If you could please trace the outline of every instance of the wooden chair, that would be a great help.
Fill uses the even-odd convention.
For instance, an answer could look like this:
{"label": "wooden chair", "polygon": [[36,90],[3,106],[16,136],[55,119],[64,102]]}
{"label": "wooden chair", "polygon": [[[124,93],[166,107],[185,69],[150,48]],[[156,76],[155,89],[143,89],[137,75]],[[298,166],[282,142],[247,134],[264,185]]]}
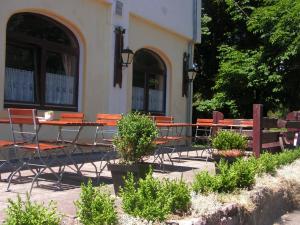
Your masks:
{"label": "wooden chair", "polygon": [[151,116],[155,123],[174,123],[174,117],[172,116]]}
{"label": "wooden chair", "polygon": [[[60,126],[58,131],[57,142],[70,143],[76,143],[78,139],[78,135],[80,130],[80,127],[66,127]],[[78,122],[83,122],[84,120],[84,113],[80,112],[75,112],[77,113],[61,113],[60,116],[59,120],[63,121]]]}
{"label": "wooden chair", "polygon": [[[31,193],[34,184],[36,181],[38,186],[38,180],[43,173],[48,170],[54,175],[57,180],[57,187],[61,190],[61,182],[63,171],[60,162],[56,157],[56,153],[61,150],[65,146],[40,142],[38,132],[39,134],[39,121],[37,118],[37,111],[34,109],[21,109],[9,108],[8,111],[9,118],[12,136],[13,138],[14,148],[16,152],[20,157],[20,161],[21,165],[14,171],[10,174],[8,184],[7,190],[9,190],[13,177],[22,170],[26,168],[30,169],[34,174],[34,176],[29,193]],[[59,166],[58,172],[55,172],[51,166]]]}
{"label": "wooden chair", "polygon": [[[88,144],[91,150],[91,154],[90,154],[93,159],[88,159],[91,163],[95,169],[95,173],[97,178],[97,182],[99,181],[100,175],[107,165],[111,160],[115,160],[118,156],[114,145],[113,144],[113,139],[117,134],[117,130],[116,126],[118,121],[122,118],[122,114],[96,114],[96,122],[104,125],[102,126],[97,126],[95,132],[94,138],[92,144]],[[100,165],[98,167],[94,161],[100,161]],[[82,142],[79,146],[83,146]],[[97,157],[97,160],[94,158]],[[86,143],[83,145],[87,145]]]}
{"label": "wooden chair", "polygon": [[169,160],[173,165],[172,156],[173,153],[177,153],[179,158],[181,157],[181,153],[182,153],[179,147],[178,147],[180,142],[184,140],[183,136],[179,136],[177,130],[177,126],[175,129],[175,135],[174,132],[174,128],[170,127],[167,126],[169,124],[175,123],[174,122],[174,117],[172,116],[152,116],[153,121],[157,124],[167,124],[166,127],[160,127],[159,131],[159,136],[156,140],[157,143],[159,143],[159,148],[155,151],[154,156],[154,162],[158,159],[159,159],[161,163],[160,162],[161,165],[164,160],[164,155],[168,155],[167,156]]}
{"label": "wooden chair", "polygon": [[[203,145],[203,147],[201,150],[201,154],[200,156],[202,157],[204,152],[207,152],[206,162],[210,156],[212,152],[211,145],[212,129],[213,119],[208,119],[198,118],[196,121],[197,126],[196,126],[194,139],[194,143]],[[198,157],[198,149],[196,152]]]}
{"label": "wooden chair", "polygon": [[113,139],[117,134],[117,130],[116,126],[118,121],[122,118],[122,114],[97,114],[96,117],[96,121],[97,123],[101,123],[105,124],[102,126],[98,126],[96,129],[94,140],[94,144],[97,145],[101,145],[110,147],[114,148],[114,146],[112,144]]}
{"label": "wooden chair", "polygon": [[198,118],[196,122],[197,126],[196,125],[195,135],[195,139],[196,141],[201,140],[201,141],[204,140],[205,142],[209,141],[210,137],[211,137],[212,127],[213,119],[204,119]]}

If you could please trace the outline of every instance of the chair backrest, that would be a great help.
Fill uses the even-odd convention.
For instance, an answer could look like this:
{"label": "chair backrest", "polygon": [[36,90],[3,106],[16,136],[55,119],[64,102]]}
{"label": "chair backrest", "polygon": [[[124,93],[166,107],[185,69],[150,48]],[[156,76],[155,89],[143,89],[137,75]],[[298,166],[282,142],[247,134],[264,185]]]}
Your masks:
{"label": "chair backrest", "polygon": [[60,120],[66,121],[79,122],[83,122],[84,120],[84,113],[80,112],[75,112],[77,113],[61,113],[60,116]]}
{"label": "chair backrest", "polygon": [[234,119],[222,119],[224,120],[219,120],[218,123],[221,124],[230,125],[234,125]]}
{"label": "chair backrest", "polygon": [[119,119],[120,120],[122,118],[122,114],[97,114],[96,117],[96,122],[99,123],[104,123],[106,127],[107,126],[116,126]]}
{"label": "chair backrest", "polygon": [[20,141],[27,142],[34,142],[32,141],[38,142],[38,129],[39,121],[37,117],[37,113],[36,109],[26,109],[8,108],[8,113],[10,124],[14,144],[16,144]]}
{"label": "chair backrest", "polygon": [[210,126],[213,122],[213,119],[205,119],[199,118],[196,120],[196,124],[202,125],[206,125]]}
{"label": "chair backrest", "polygon": [[253,120],[241,120],[240,123],[242,125],[254,126],[253,125]]}
{"label": "chair backrest", "polygon": [[[57,142],[77,142],[78,134],[80,130],[80,127],[75,126],[73,127],[59,127],[59,129],[57,137]],[[60,116],[59,120],[64,121],[79,123],[84,121],[84,113],[80,112],[74,112],[72,113],[61,113]]]}
{"label": "chair backrest", "polygon": [[213,119],[209,119],[197,118],[196,123],[197,124],[195,132],[195,139],[197,140],[201,140],[208,141],[210,136],[211,136],[212,129]]}
{"label": "chair backrest", "polygon": [[153,119],[155,123],[174,123],[174,117],[172,116],[152,116]]}
{"label": "chair backrest", "polygon": [[36,116],[37,114],[37,113],[36,109],[23,109],[13,108],[9,108],[8,111],[9,120],[11,124],[26,124],[30,125],[38,124],[39,122]]}
{"label": "chair backrest", "polygon": [[98,126],[96,129],[95,135],[94,138],[94,144],[97,145],[97,144],[104,145],[113,146],[112,143],[112,138],[118,134],[116,126],[118,121],[122,118],[122,114],[97,114],[96,117],[96,122],[98,123],[102,123],[105,125],[103,126]]}

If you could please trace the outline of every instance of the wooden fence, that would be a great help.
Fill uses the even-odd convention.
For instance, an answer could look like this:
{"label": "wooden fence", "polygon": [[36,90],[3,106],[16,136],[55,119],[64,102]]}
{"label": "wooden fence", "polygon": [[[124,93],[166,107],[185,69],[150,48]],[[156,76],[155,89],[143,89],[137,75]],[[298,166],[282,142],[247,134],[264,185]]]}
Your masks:
{"label": "wooden fence", "polygon": [[[288,148],[292,148],[298,145],[298,132],[300,132],[300,111],[296,111],[288,113],[285,120],[281,119],[274,119],[263,117],[263,105],[259,104],[253,104],[253,118],[249,120],[253,122],[253,130],[247,130],[247,135],[249,138],[250,146],[253,150],[253,154],[258,158],[263,150],[274,151],[282,150]],[[213,115],[213,123],[217,124],[224,119],[223,113],[214,110]],[[232,124],[237,124],[241,123],[242,119],[234,119]],[[213,134],[217,132],[218,127],[213,127]]]}

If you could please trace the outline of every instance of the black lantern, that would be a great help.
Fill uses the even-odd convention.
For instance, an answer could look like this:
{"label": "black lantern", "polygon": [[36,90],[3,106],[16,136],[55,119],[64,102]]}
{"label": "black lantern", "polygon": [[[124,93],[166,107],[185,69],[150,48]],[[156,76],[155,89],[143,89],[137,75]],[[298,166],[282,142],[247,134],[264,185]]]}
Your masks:
{"label": "black lantern", "polygon": [[199,70],[198,65],[194,63],[192,66],[192,68],[188,69],[188,77],[190,82],[192,82],[195,78]]}
{"label": "black lantern", "polygon": [[134,53],[131,49],[127,48],[125,50],[124,48],[121,52],[122,62],[122,66],[127,67],[132,63],[133,59]]}

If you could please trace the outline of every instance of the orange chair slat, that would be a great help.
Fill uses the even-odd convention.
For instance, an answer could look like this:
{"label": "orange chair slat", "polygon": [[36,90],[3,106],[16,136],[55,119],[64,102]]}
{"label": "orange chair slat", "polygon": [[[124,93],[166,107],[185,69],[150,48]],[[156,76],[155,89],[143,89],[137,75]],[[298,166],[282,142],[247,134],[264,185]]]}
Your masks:
{"label": "orange chair slat", "polygon": [[0,140],[0,148],[9,146],[13,145],[13,142],[5,140]]}
{"label": "orange chair slat", "polygon": [[61,113],[60,116],[60,120],[75,122],[83,122],[84,118],[84,113]]}
{"label": "orange chair slat", "polygon": [[[57,149],[64,148],[65,146],[58,145],[54,145],[46,143],[39,143],[39,148],[41,151],[45,151]],[[37,144],[22,144],[24,145],[20,145],[20,147],[25,149],[32,150],[36,150],[38,148]]]}
{"label": "orange chair slat", "polygon": [[157,123],[173,123],[174,121],[174,117],[172,116],[153,116],[154,121]]}
{"label": "orange chair slat", "polygon": [[156,140],[155,139],[154,144],[159,145],[163,145],[168,143],[168,141],[160,140]]}
{"label": "orange chair slat", "polygon": [[96,117],[96,119],[101,119],[114,120],[118,120],[122,118],[122,115],[120,114],[97,114]]}
{"label": "orange chair slat", "polygon": [[9,110],[10,115],[17,116],[32,116],[33,112],[33,110],[36,115],[36,110],[34,109],[26,109],[12,108],[7,109]]}
{"label": "orange chair slat", "polygon": [[[15,118],[11,118],[11,122],[14,124],[34,124],[34,122],[33,118],[24,118],[19,117]],[[39,124],[39,122],[37,118],[36,120],[36,124]]]}
{"label": "orange chair slat", "polygon": [[224,120],[219,120],[218,123],[220,124],[233,125],[234,124],[234,120],[232,119],[222,119]]}
{"label": "orange chair slat", "polygon": [[196,122],[198,124],[203,124],[207,123],[208,124],[212,124],[213,123],[213,119],[204,119],[198,118]]}
{"label": "orange chair slat", "polygon": [[121,114],[97,114],[96,117],[96,122],[98,123],[102,123],[106,125],[104,126],[116,126],[118,121],[119,120],[123,117],[122,116]]}

